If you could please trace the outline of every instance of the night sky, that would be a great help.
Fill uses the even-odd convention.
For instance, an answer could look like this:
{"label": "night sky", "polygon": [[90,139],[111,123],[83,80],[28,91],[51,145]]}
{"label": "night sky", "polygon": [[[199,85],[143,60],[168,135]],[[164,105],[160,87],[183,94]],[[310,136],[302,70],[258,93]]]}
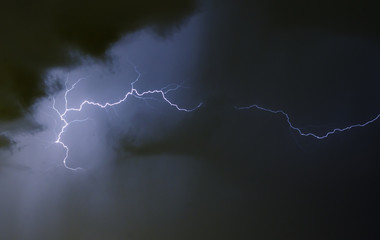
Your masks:
{"label": "night sky", "polygon": [[[45,0],[27,1],[1,2],[0,14],[2,34],[0,40],[0,239],[120,239],[137,240],[174,239],[380,239],[380,199],[380,119],[366,126],[335,133],[324,139],[301,135],[289,127],[286,116],[256,109],[236,110],[254,104],[273,110],[282,110],[288,114],[293,125],[305,132],[323,135],[334,129],[367,122],[380,114],[380,4],[375,1],[331,0],[308,1],[294,0],[161,0],[117,0],[99,1]],[[67,96],[68,108],[77,108],[85,100],[101,103],[118,102],[131,88],[131,82],[139,92],[181,85],[178,89],[165,93],[167,99],[181,108],[192,109],[202,103],[201,107],[189,112],[177,110],[156,93],[143,98],[131,97],[121,104],[104,109],[86,105],[82,111],[68,114],[67,121],[86,120],[70,124],[62,135],[62,140],[70,150],[66,166],[82,169],[74,171],[64,167],[65,148],[55,142],[64,124],[53,107],[62,113],[65,109],[65,90],[83,78]]]}

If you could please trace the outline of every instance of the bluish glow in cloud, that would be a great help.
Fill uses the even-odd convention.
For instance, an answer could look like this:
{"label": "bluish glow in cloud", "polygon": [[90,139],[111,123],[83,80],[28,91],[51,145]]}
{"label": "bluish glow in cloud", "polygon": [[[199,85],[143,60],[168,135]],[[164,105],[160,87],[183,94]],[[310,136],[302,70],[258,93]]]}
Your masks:
{"label": "bluish glow in cloud", "polygon": [[[109,211],[117,211],[119,204],[132,206],[138,198],[147,199],[148,190],[142,190],[152,176],[157,188],[163,188],[163,176],[173,176],[180,186],[173,186],[171,208],[180,210],[182,203],[178,201],[187,189],[183,185],[190,177],[189,169],[193,164],[190,159],[176,162],[170,156],[155,158],[158,164],[168,164],[172,166],[168,169],[157,168],[154,172],[148,171],[146,158],[129,165],[128,169],[124,169],[129,176],[127,180],[121,175],[124,188],[131,192],[137,187],[140,193],[109,208],[105,207],[117,198],[119,193],[105,193],[107,181],[113,182],[115,176],[107,177],[117,159],[134,161],[135,157],[116,150],[119,146],[119,139],[126,136],[136,142],[143,142],[147,139],[164,137],[166,129],[175,127],[189,114],[170,106],[163,97],[179,106],[197,106],[201,100],[196,94],[196,90],[193,86],[193,73],[196,66],[197,52],[201,19],[195,16],[186,26],[168,38],[157,37],[148,29],[140,31],[121,40],[110,49],[105,62],[84,58],[80,66],[73,68],[61,68],[51,69],[46,75],[46,84],[50,86],[52,95],[36,102],[27,118],[32,119],[41,126],[33,130],[11,130],[6,133],[15,143],[10,150],[0,149],[1,164],[0,189],[3,197],[0,209],[2,213],[0,229],[2,233],[16,233],[14,227],[18,227],[17,238],[23,238],[37,236],[42,232],[54,234],[60,232],[65,236],[64,228],[70,224],[65,216],[65,209],[82,204],[67,199],[76,196],[83,200],[87,195],[91,196],[91,202],[81,206],[87,211],[99,216]],[[84,78],[67,97],[68,107],[78,107],[85,100],[100,103],[120,101],[131,88],[131,84],[139,77],[131,62],[136,65],[141,73],[139,81],[134,83],[132,92],[137,96],[129,99],[125,103],[107,108],[86,107],[80,112],[71,112],[67,114],[67,122],[79,119],[90,119],[84,123],[72,124],[60,138],[71,148],[67,166],[82,166],[86,171],[80,174],[72,173],[63,167],[62,161],[66,150],[60,145],[55,143],[64,124],[57,113],[52,107],[55,99],[57,109],[65,109],[65,89],[57,90],[59,86],[63,86],[68,78],[69,87],[79,79]],[[138,94],[153,89],[161,89],[169,84],[169,87],[151,96],[156,100],[138,98]],[[91,176],[103,182],[91,188],[80,188],[93,183]],[[132,221],[132,216],[138,214],[132,208],[129,221],[141,226],[141,221],[136,219]],[[50,216],[51,221],[44,224],[38,216]],[[173,87],[170,83],[181,84],[181,88],[174,91],[168,90]],[[152,217],[137,211],[141,218],[146,219]],[[18,212],[8,212],[8,209],[18,209]],[[180,169],[181,175],[172,175]],[[121,224],[118,229],[125,228]],[[169,203],[161,201],[162,205]],[[91,237],[91,232],[86,237]]]}
{"label": "bluish glow in cloud", "polygon": [[[30,134],[23,132],[12,136],[19,150],[13,152],[12,158],[19,159],[34,159],[23,163],[30,167],[43,169],[63,165],[56,160],[62,157],[62,149],[58,148],[51,143],[64,141],[74,146],[72,162],[79,158],[78,165],[85,166],[79,162],[89,159],[93,162],[100,162],[102,158],[113,158],[112,149],[118,145],[117,139],[127,133],[135,125],[148,120],[142,119],[136,122],[135,115],[143,112],[151,119],[150,115],[159,113],[173,120],[173,124],[179,120],[172,110],[168,110],[165,103],[177,110],[182,111],[192,110],[192,108],[180,106],[199,106],[200,98],[191,100],[191,95],[195,94],[195,89],[191,88],[193,69],[196,65],[200,26],[201,21],[200,17],[194,17],[185,28],[166,39],[156,36],[148,29],[142,30],[123,39],[110,49],[105,62],[94,61],[90,59],[83,59],[83,66],[73,69],[52,69],[47,75],[46,83],[50,85],[58,84],[65,85],[66,81],[74,87],[78,79],[84,79],[66,96],[68,92],[62,91],[52,97],[41,99],[34,107],[33,118],[43,127],[43,131]],[[83,107],[89,104],[104,108],[106,102],[113,103],[104,111]],[[92,119],[84,124],[77,123],[66,130],[66,124],[83,119]],[[120,106],[115,106],[125,100],[130,95],[138,98]],[[146,97],[147,93],[154,99],[142,101],[138,99]],[[117,135],[110,140],[110,134]],[[178,84],[181,84],[181,89],[177,89]],[[159,89],[152,92],[151,89]],[[66,157],[63,164],[66,165]],[[170,87],[165,90],[164,86]]]}

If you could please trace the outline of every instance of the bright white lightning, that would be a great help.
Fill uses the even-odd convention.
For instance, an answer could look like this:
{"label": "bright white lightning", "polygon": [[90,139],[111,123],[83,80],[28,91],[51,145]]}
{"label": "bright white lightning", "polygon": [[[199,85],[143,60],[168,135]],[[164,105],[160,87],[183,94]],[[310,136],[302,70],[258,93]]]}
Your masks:
{"label": "bright white lightning", "polygon": [[166,94],[172,91],[178,90],[182,86],[178,84],[172,84],[163,88],[159,89],[151,90],[140,92],[133,85],[140,80],[141,75],[135,66],[135,70],[138,75],[135,81],[131,82],[131,89],[125,94],[123,98],[115,102],[107,102],[103,104],[86,100],[81,103],[77,108],[68,107],[68,95],[82,79],[80,79],[73,84],[69,88],[67,84],[68,83],[68,79],[65,84],[66,90],[64,95],[65,107],[63,112],[58,110],[55,105],[55,100],[53,97],[53,109],[58,115],[63,124],[56,138],[55,143],[60,144],[65,150],[65,155],[63,161],[64,167],[70,170],[83,170],[80,167],[74,168],[67,165],[67,160],[69,156],[69,148],[62,140],[62,136],[66,131],[69,126],[73,123],[82,122],[89,120],[88,118],[80,120],[76,120],[70,121],[67,120],[67,114],[71,112],[81,112],[85,105],[92,105],[96,107],[105,108],[113,106],[118,105],[124,102],[130,97],[134,97],[145,100],[152,99],[151,95],[158,95],[167,103],[172,107],[176,108],[178,111],[191,112],[201,107],[203,103],[200,103],[195,107],[191,109],[182,108],[177,104],[172,102],[167,98]]}

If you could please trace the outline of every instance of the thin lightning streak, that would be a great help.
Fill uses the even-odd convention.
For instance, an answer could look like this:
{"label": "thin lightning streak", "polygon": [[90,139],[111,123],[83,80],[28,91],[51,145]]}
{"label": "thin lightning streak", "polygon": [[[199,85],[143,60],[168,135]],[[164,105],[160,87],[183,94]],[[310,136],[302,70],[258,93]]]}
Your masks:
{"label": "thin lightning streak", "polygon": [[303,132],[300,128],[295,127],[290,120],[290,119],[289,115],[285,112],[281,110],[274,110],[262,107],[255,104],[250,106],[244,107],[235,107],[236,109],[241,110],[245,110],[254,108],[275,114],[281,114],[286,117],[288,125],[290,126],[290,128],[298,132],[300,135],[305,136],[311,136],[317,139],[324,139],[335,133],[339,132],[343,132],[349,130],[353,128],[364,127],[374,122],[380,118],[380,114],[377,115],[377,116],[370,120],[364,123],[351,125],[344,128],[336,128],[328,132],[323,135],[319,135],[312,133],[307,133]]}
{"label": "thin lightning streak", "polygon": [[141,74],[135,66],[135,70],[138,75],[136,79],[131,83],[131,89],[125,94],[123,98],[115,102],[107,102],[103,104],[91,101],[86,100],[81,103],[78,108],[68,107],[68,95],[83,78],[79,79],[75,83],[68,87],[68,78],[65,83],[66,89],[64,94],[65,108],[63,112],[60,112],[56,107],[56,102],[54,97],[53,100],[53,104],[52,108],[58,115],[60,119],[63,123],[63,125],[56,138],[55,143],[60,144],[65,150],[65,155],[63,160],[63,164],[67,169],[76,171],[77,170],[84,170],[80,167],[74,168],[67,166],[67,160],[69,156],[69,148],[62,140],[62,135],[72,123],[84,122],[90,119],[68,121],[66,117],[68,113],[73,112],[82,112],[84,105],[90,105],[98,107],[105,109],[108,107],[112,107],[120,104],[127,100],[131,96],[145,100],[143,101],[154,99],[156,99],[148,96],[153,95],[160,95],[161,98],[172,107],[176,108],[178,111],[191,112],[201,107],[204,103],[200,103],[195,107],[191,109],[182,108],[177,104],[172,102],[167,98],[166,94],[172,91],[177,90],[182,87],[182,84],[171,84],[165,87],[158,90],[151,90],[140,92],[133,85],[138,82],[141,76]]}

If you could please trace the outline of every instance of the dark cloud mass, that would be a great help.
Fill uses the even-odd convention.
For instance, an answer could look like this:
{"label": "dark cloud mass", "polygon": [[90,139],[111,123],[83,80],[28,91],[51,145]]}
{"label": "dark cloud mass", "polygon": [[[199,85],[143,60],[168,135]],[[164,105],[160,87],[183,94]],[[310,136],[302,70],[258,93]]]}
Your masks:
{"label": "dark cloud mass", "polygon": [[[284,116],[254,109],[237,111],[234,107],[255,104],[287,112],[295,127],[321,135],[334,128],[367,121],[379,114],[380,98],[380,25],[379,4],[375,1],[311,0],[216,0],[192,1],[109,1],[105,2],[25,2],[21,9],[18,2],[4,3],[1,8],[2,28],[7,34],[0,39],[1,59],[0,121],[8,121],[0,126],[0,239],[139,239],[143,240],[246,239],[309,239],[379,239],[380,143],[380,119],[364,127],[334,134],[323,140],[302,136],[290,128]],[[25,130],[8,140],[7,126],[27,129],[23,121],[13,122],[45,91],[41,77],[46,69],[53,66],[73,66],[80,56],[103,57],[104,51],[111,60],[105,65],[96,61],[83,61],[78,69],[70,68],[70,83],[83,76],[87,77],[69,95],[69,106],[76,106],[85,99],[101,102],[119,100],[138,75],[131,63],[143,74],[135,86],[138,90],[158,89],[171,83],[184,83],[181,89],[167,93],[167,98],[183,107],[191,108],[202,101],[203,107],[191,113],[177,111],[155,94],[149,99],[130,98],[122,104],[105,110],[88,106],[81,112],[70,115],[68,120],[80,120],[66,129],[61,138],[70,148],[69,166],[82,166],[84,171],[70,171],[62,167],[64,149],[54,142],[60,123],[57,114],[51,110],[52,100],[45,97],[33,107],[31,117],[43,127],[31,133]],[[54,86],[58,109],[63,110],[63,94],[59,82]],[[62,80],[66,68],[52,71],[51,75]],[[125,33],[133,33],[118,41]],[[177,28],[186,19],[188,24]],[[11,146],[11,152],[2,147]]]}
{"label": "dark cloud mass", "polygon": [[366,0],[362,1],[345,1],[341,0],[327,1],[329,0],[313,1],[290,0],[288,1],[258,1],[264,8],[265,14],[267,14],[268,23],[274,27],[279,28],[300,28],[307,29],[314,28],[323,31],[329,31],[336,34],[362,34],[371,37],[379,37],[380,32],[378,26],[380,18],[377,12],[380,6],[379,2]]}
{"label": "dark cloud mass", "polygon": [[215,5],[215,10],[208,20],[210,24],[204,32],[203,55],[200,62],[200,84],[207,98],[229,98],[233,104],[242,105],[253,102],[297,114],[297,119],[306,122],[322,123],[329,114],[329,122],[334,121],[339,122],[342,115],[359,116],[372,113],[374,104],[379,106],[378,89],[378,65],[380,57],[380,51],[378,35],[379,17],[372,12],[377,7],[367,0],[363,3],[334,1],[240,1],[232,3],[228,1],[218,1]]}
{"label": "dark cloud mass", "polygon": [[150,26],[160,34],[164,35],[180,25],[184,18],[194,11],[197,6],[196,1],[191,0],[179,1],[168,0],[160,1],[123,1],[119,0],[103,1],[61,1],[57,0],[51,1],[41,0],[37,1],[8,1],[1,3],[0,12],[0,23],[2,31],[0,43],[0,121],[6,121],[19,118],[37,98],[44,95],[43,73],[48,67],[71,65],[77,60],[73,52],[78,51],[82,54],[98,57],[102,56],[107,48],[125,34]]}
{"label": "dark cloud mass", "polygon": [[380,43],[379,38],[380,20],[378,3],[371,1],[242,1],[213,1],[211,9],[204,17],[206,22],[198,66],[198,88],[205,100],[205,108],[192,114],[178,126],[158,140],[154,138],[135,143],[131,138],[124,138],[123,150],[138,156],[158,156],[168,154],[194,157],[205,164],[207,174],[201,175],[202,183],[192,197],[204,199],[195,202],[190,210],[203,209],[203,214],[190,216],[188,220],[197,226],[208,225],[206,229],[197,228],[193,233],[216,239],[342,239],[371,238],[378,235],[375,225],[379,209],[376,203],[380,181],[376,172],[379,167],[379,139],[378,122],[367,129],[354,130],[349,133],[337,134],[324,141],[301,137],[289,129],[284,117],[254,110],[239,112],[233,111],[233,105],[248,105],[253,103],[287,111],[296,125],[307,131],[322,133],[332,128],[346,126],[355,122],[363,122],[377,115],[380,107],[379,86]]}
{"label": "dark cloud mass", "polygon": [[11,143],[11,141],[7,138],[5,136],[1,136],[0,134],[0,148],[3,147],[9,146]]}

